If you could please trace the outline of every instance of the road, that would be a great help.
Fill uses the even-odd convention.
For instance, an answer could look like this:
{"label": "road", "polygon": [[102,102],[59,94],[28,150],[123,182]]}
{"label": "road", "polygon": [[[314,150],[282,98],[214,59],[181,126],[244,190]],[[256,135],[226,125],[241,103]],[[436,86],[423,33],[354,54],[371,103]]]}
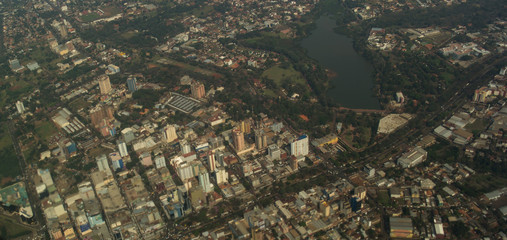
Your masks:
{"label": "road", "polygon": [[46,237],[48,233],[46,230],[46,222],[41,210],[41,204],[33,182],[30,176],[37,175],[36,169],[30,167],[27,162],[20,148],[19,143],[15,135],[15,127],[13,121],[8,121],[7,123],[10,137],[11,137],[16,154],[18,158],[19,166],[22,173],[26,189],[33,212],[34,216],[34,220],[36,221],[38,229],[37,236],[44,238]]}
{"label": "road", "polygon": [[[447,102],[442,105],[440,110],[426,115],[421,122],[427,122],[432,120],[442,113],[449,112],[453,112],[460,108],[466,100],[468,91],[471,91],[491,80],[490,78],[486,77],[490,71],[494,70],[494,66],[501,63],[505,63],[507,61],[507,57],[504,56],[488,64],[480,71],[470,76],[469,80],[462,82],[455,93]],[[383,150],[367,156],[353,165],[357,168],[362,168],[365,164],[375,160],[380,160],[381,155],[382,156],[394,155],[390,153],[395,151],[399,152],[404,150],[407,145],[413,145],[416,133],[424,135],[430,133],[436,126],[423,126],[425,127],[411,129],[400,137],[393,139],[387,137],[377,143]],[[377,162],[378,165],[382,164],[388,160],[386,157],[383,161]],[[384,142],[388,140],[390,142]]]}

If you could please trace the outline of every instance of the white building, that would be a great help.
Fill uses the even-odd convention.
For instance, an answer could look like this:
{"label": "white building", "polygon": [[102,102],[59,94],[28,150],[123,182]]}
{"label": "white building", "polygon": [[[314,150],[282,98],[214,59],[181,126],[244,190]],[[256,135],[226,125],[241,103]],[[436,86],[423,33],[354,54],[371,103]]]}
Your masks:
{"label": "white building", "polygon": [[129,155],[128,153],[127,146],[125,142],[121,141],[118,145],[119,151],[121,157],[124,157]]}
{"label": "white building", "polygon": [[228,174],[224,167],[218,167],[216,171],[216,178],[217,184],[221,184],[229,182],[228,181]]}
{"label": "white building", "polygon": [[414,149],[409,152],[402,155],[398,160],[398,165],[402,166],[404,168],[409,168],[414,166],[426,160],[427,156],[427,152],[423,149],[420,147],[415,147]]}
{"label": "white building", "polygon": [[174,125],[169,125],[165,127],[163,132],[164,138],[164,140],[168,143],[169,143],[177,139],[176,128],[175,129]]}
{"label": "white building", "polygon": [[99,171],[101,171],[105,172],[109,175],[112,175],[112,173],[109,167],[107,158],[105,154],[99,155],[101,156],[96,157],[97,164]]}
{"label": "white building", "polygon": [[300,156],[304,156],[308,155],[309,151],[309,143],[307,135],[301,135],[301,136],[291,143],[291,153],[292,155],[297,157]]}
{"label": "white building", "polygon": [[25,108],[23,102],[19,101],[16,102],[16,107],[19,114],[22,114],[25,110]]}
{"label": "white building", "polygon": [[161,155],[160,155],[156,157],[155,156],[154,162],[155,160],[155,166],[157,169],[161,168],[166,167],[166,164],[165,157]]}
{"label": "white building", "polygon": [[186,154],[191,152],[192,151],[191,146],[187,141],[181,141],[180,144],[180,146],[182,154]]}
{"label": "white building", "polygon": [[209,193],[213,191],[213,186],[210,182],[209,178],[209,174],[206,170],[205,168],[201,168],[198,177],[200,185],[203,189],[205,193]]}

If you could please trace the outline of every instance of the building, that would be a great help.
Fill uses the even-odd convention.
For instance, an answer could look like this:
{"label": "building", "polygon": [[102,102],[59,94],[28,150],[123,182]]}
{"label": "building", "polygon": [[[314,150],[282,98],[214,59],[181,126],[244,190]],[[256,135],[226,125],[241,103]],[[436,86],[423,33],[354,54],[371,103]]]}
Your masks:
{"label": "building", "polygon": [[264,131],[261,129],[255,131],[255,140],[256,148],[259,150],[266,148],[268,143],[266,133],[265,135]]}
{"label": "building", "polygon": [[90,110],[90,117],[92,125],[96,128],[102,125],[104,125],[104,120],[106,123],[114,119],[113,113],[114,111],[112,107],[110,106],[104,105],[100,105],[95,107]]}
{"label": "building", "polygon": [[215,156],[213,152],[209,151],[208,153],[207,160],[208,158],[208,163],[210,171],[211,172],[215,172],[216,168],[216,161]]}
{"label": "building", "polygon": [[197,99],[203,98],[205,95],[205,89],[203,84],[199,82],[194,82],[191,86],[191,91],[192,97],[196,98]]}
{"label": "building", "polygon": [[393,238],[412,238],[413,234],[413,230],[412,221],[410,218],[389,217],[390,229],[390,237]]}
{"label": "building", "polygon": [[110,63],[107,67],[106,73],[110,75],[112,75],[120,72],[120,68],[118,66],[111,64]]}
{"label": "building", "polygon": [[245,120],[242,120],[240,126],[240,130],[245,133],[250,133],[251,131],[251,126],[249,121]]}
{"label": "building", "polygon": [[309,143],[307,135],[301,135],[300,137],[295,140],[291,143],[291,153],[292,155],[297,157],[300,156],[304,156],[308,155],[309,151]]}
{"label": "building", "polygon": [[191,146],[186,140],[184,140],[180,142],[180,148],[183,155],[190,153],[192,151]]}
{"label": "building", "polygon": [[278,146],[279,145],[273,144],[268,147],[268,154],[271,160],[280,160],[281,158],[281,152]]}
{"label": "building", "polygon": [[126,143],[122,141],[120,141],[118,145],[119,151],[121,157],[124,157],[129,155],[128,152]]}
{"label": "building", "polygon": [[228,182],[228,174],[224,167],[218,167],[216,171],[216,180],[218,185],[223,184]]}
{"label": "building", "polygon": [[420,147],[415,147],[415,148],[408,152],[402,155],[398,160],[398,165],[399,165],[404,168],[409,168],[421,163],[426,160],[427,156],[427,152],[423,149]]}
{"label": "building", "polygon": [[236,130],[233,131],[233,138],[234,146],[237,151],[241,151],[241,150],[245,149],[245,144],[244,135],[241,131],[236,129]]}
{"label": "building", "polygon": [[23,102],[19,101],[17,101],[16,104],[17,111],[20,115],[21,114],[25,111],[25,108]]}
{"label": "building", "polygon": [[405,99],[403,93],[401,92],[396,92],[396,99],[397,103],[404,103]]}
{"label": "building", "polygon": [[100,93],[105,95],[111,92],[111,86],[109,77],[106,75],[101,75],[98,80],[100,91]]}
{"label": "building", "polygon": [[137,80],[136,78],[131,76],[127,80],[127,85],[129,92],[133,93],[134,92],[138,90],[137,86],[136,83],[137,85]]}
{"label": "building", "polygon": [[135,135],[132,129],[133,128],[126,128],[121,131],[123,138],[123,139],[127,144],[133,141],[134,139],[135,141]]}
{"label": "building", "polygon": [[155,167],[158,169],[166,167],[166,163],[165,158],[163,155],[159,155],[154,158],[155,163]]}
{"label": "building", "polygon": [[294,156],[291,156],[290,161],[290,166],[293,171],[296,171],[298,168],[298,158]]}
{"label": "building", "polygon": [[201,168],[200,168],[198,176],[200,186],[201,186],[204,192],[205,193],[209,193],[213,191],[213,185],[210,183],[209,174],[205,168],[203,167]]}
{"label": "building", "polygon": [[96,158],[97,164],[99,171],[104,172],[105,172],[109,175],[112,175],[112,173],[109,167],[107,158],[105,154],[103,154],[97,157]]}
{"label": "building", "polygon": [[169,143],[177,139],[178,138],[176,132],[176,127],[175,129],[174,125],[169,125],[164,128],[163,137],[164,135],[164,140],[168,143]]}

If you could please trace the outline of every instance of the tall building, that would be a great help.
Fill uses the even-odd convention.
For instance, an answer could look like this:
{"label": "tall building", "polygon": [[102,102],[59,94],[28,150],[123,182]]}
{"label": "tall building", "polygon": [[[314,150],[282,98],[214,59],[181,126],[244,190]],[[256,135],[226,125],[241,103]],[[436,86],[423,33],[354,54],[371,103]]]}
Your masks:
{"label": "tall building", "polygon": [[224,166],[224,162],[225,154],[221,151],[216,151],[215,154],[215,158],[216,162],[218,162],[220,166]]}
{"label": "tall building", "polygon": [[182,154],[186,154],[191,152],[192,151],[191,146],[186,140],[182,140],[184,141],[180,141],[180,146]]}
{"label": "tall building", "polygon": [[106,75],[101,75],[98,80],[100,91],[101,94],[108,94],[111,90],[111,86],[109,77]]}
{"label": "tall building", "polygon": [[250,133],[251,131],[251,126],[249,121],[245,120],[243,120],[240,125],[240,130],[245,133]]}
{"label": "tall building", "polygon": [[16,107],[19,114],[22,114],[25,110],[25,108],[23,102],[19,101],[16,102]]}
{"label": "tall building", "polygon": [[294,172],[295,171],[298,169],[298,158],[294,156],[293,155],[290,159],[290,166]]}
{"label": "tall building", "polygon": [[135,139],[135,135],[132,129],[133,128],[126,128],[122,130],[121,133],[125,142],[125,143],[129,143]]}
{"label": "tall building", "polygon": [[210,170],[210,172],[215,172],[216,168],[216,161],[215,156],[213,152],[209,151],[208,154],[208,163]]}
{"label": "tall building", "polygon": [[199,172],[198,177],[200,186],[202,187],[205,193],[208,193],[213,191],[213,188],[209,178],[209,174],[205,168],[203,167],[202,167]]}
{"label": "tall building", "polygon": [[301,135],[300,137],[295,140],[291,143],[291,153],[292,155],[297,157],[300,156],[306,156],[309,152],[309,143],[307,135]]}
{"label": "tall building", "polygon": [[281,158],[281,152],[278,146],[279,145],[273,144],[268,147],[268,154],[271,160],[280,160]]}
{"label": "tall building", "polygon": [[234,146],[237,151],[241,151],[241,150],[245,149],[244,135],[241,131],[236,129],[236,130],[233,131],[233,138]]}
{"label": "tall building", "polygon": [[168,125],[164,128],[163,137],[164,135],[164,140],[168,143],[169,143],[177,139],[176,128],[175,129],[174,125]]}
{"label": "tall building", "polygon": [[229,182],[228,181],[228,174],[224,167],[218,167],[216,173],[216,178],[217,184],[221,184]]}
{"label": "tall building", "polygon": [[258,150],[266,148],[268,143],[267,141],[267,137],[263,130],[261,129],[255,131],[255,141],[256,147]]}
{"label": "tall building", "polygon": [[204,97],[205,95],[205,89],[203,84],[199,82],[194,82],[191,86],[191,93],[194,98],[199,99]]}
{"label": "tall building", "polygon": [[124,157],[129,155],[128,152],[126,143],[122,141],[120,141],[118,145],[119,151],[121,157]]}
{"label": "tall building", "polygon": [[107,123],[108,122],[114,119],[113,113],[114,109],[110,106],[104,105],[100,105],[95,107],[90,110],[90,118],[92,123],[94,127],[99,127],[97,126],[103,125],[104,119]]}
{"label": "tall building", "polygon": [[129,92],[133,93],[134,92],[138,90],[136,83],[137,85],[137,79],[134,77],[132,76],[127,79],[127,85]]}

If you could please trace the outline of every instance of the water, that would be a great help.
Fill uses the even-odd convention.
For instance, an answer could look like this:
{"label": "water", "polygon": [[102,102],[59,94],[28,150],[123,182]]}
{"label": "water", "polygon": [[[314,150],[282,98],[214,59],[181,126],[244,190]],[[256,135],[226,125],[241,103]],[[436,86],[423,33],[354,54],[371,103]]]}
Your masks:
{"label": "water", "polygon": [[380,105],[377,98],[375,98],[373,89],[374,83],[372,78],[373,68],[367,61],[354,50],[351,39],[343,35],[335,33],[332,29],[336,26],[334,20],[326,16],[322,16],[316,22],[316,27],[308,37],[302,40],[301,44],[307,51],[309,56],[318,61],[323,66],[331,72],[335,76],[330,77],[330,84],[335,87],[328,90],[327,94],[341,106],[349,108],[366,109],[380,109]]}

